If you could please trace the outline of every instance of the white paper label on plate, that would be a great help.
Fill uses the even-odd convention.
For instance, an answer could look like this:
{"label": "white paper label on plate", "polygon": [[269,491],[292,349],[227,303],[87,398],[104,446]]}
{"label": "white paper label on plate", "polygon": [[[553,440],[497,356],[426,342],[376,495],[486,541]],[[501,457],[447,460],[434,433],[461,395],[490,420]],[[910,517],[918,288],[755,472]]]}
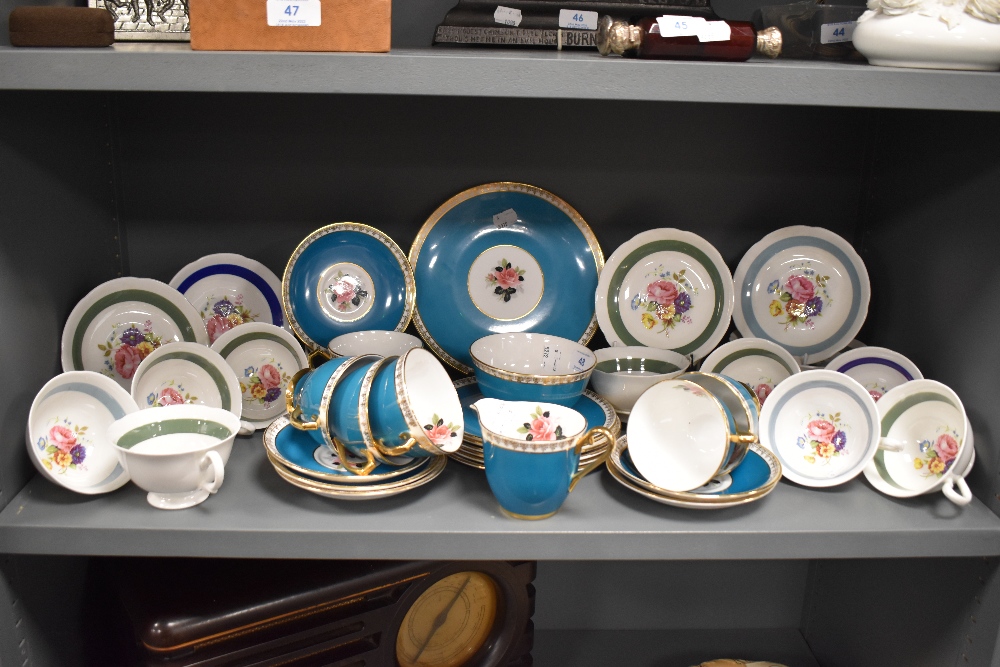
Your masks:
{"label": "white paper label on plate", "polygon": [[494,13],[494,19],[496,23],[516,27],[520,24],[522,17],[520,10],[502,6],[498,6]]}
{"label": "white paper label on plate", "polygon": [[597,30],[598,13],[594,11],[586,11],[566,9],[561,9],[559,16],[559,27],[567,29],[590,30]]}
{"label": "white paper label on plate", "polygon": [[493,224],[499,229],[503,229],[510,225],[518,222],[518,217],[516,212],[512,209],[507,209],[493,216]]}
{"label": "white paper label on plate", "polygon": [[822,24],[821,29],[821,44],[826,44],[848,42],[852,41],[854,29],[857,25],[855,21]]}
{"label": "white paper label on plate", "polygon": [[729,41],[731,37],[731,27],[724,21],[707,21],[702,27],[698,34],[699,42],[712,42]]}
{"label": "white paper label on plate", "polygon": [[697,36],[706,22],[705,18],[690,16],[677,16],[665,15],[656,19],[659,28],[659,32],[662,37],[693,36]]}
{"label": "white paper label on plate", "polygon": [[321,25],[321,0],[267,0],[267,22],[269,26],[290,27],[313,27]]}

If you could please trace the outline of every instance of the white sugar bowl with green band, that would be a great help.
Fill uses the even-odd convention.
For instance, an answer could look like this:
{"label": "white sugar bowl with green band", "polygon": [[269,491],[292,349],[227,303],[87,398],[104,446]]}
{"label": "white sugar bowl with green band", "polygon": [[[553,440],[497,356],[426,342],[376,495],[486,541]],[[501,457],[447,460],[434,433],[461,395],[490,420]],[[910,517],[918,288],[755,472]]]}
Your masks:
{"label": "white sugar bowl with green band", "polygon": [[676,352],[641,346],[616,346],[600,349],[594,352],[597,362],[590,380],[591,388],[610,403],[619,414],[629,414],[641,394],[657,382],[675,377],[689,368],[690,358]]}
{"label": "white sugar bowl with green band", "polygon": [[961,400],[949,387],[932,380],[921,379],[907,382],[886,392],[877,403],[881,429],[880,449],[864,471],[866,478],[878,490],[887,495],[904,498],[941,491],[952,503],[963,506],[972,501],[972,494],[964,478],[968,474],[974,453],[966,415]]}
{"label": "white sugar bowl with green band", "polygon": [[560,337],[536,333],[515,332],[489,335],[474,341],[469,350],[475,369],[475,374],[480,390],[486,397],[504,400],[546,402],[571,407],[578,401],[595,367],[597,356],[583,344]]}
{"label": "white sugar bowl with green band", "polygon": [[180,405],[167,410],[141,410],[117,420],[108,427],[108,437],[116,449],[121,464],[137,486],[148,492],[147,502],[160,509],[182,509],[199,504],[218,491],[224,481],[224,467],[229,458],[234,439],[240,428],[240,420],[229,411],[200,405]]}

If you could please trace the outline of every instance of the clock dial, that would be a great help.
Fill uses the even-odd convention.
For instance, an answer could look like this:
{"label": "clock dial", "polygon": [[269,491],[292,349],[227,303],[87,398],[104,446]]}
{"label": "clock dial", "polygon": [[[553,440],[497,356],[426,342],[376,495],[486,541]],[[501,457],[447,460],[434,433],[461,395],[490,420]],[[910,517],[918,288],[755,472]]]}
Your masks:
{"label": "clock dial", "polygon": [[396,639],[396,657],[400,667],[459,667],[478,652],[489,636],[493,628],[498,606],[498,589],[491,577],[480,572],[469,571],[454,574],[441,579],[423,592],[406,613]]}

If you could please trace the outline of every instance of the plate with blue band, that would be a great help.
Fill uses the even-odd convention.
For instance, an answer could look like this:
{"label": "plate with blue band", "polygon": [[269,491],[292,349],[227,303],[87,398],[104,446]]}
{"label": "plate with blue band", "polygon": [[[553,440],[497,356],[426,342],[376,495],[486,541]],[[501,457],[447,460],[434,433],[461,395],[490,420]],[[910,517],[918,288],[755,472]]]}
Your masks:
{"label": "plate with blue band", "polygon": [[596,330],[592,296],[605,260],[595,236],[580,214],[560,198],[537,187],[515,183],[492,183],[460,192],[438,208],[423,225],[409,252],[418,290],[414,323],[425,341],[445,362],[464,373],[472,373],[471,344],[480,338],[494,333],[541,332],[586,344]]}
{"label": "plate with blue band", "polygon": [[116,381],[126,392],[130,389],[133,377],[139,365],[150,353],[166,344],[183,341],[209,345],[207,331],[197,311],[177,290],[162,282],[145,278],[123,277],[105,282],[86,295],[71,312],[62,333],[62,366],[64,371],[85,370],[97,372]]}
{"label": "plate with blue band", "polygon": [[744,337],[763,338],[779,344],[803,364],[825,360],[845,347],[857,334],[866,319],[870,297],[870,281],[864,262],[850,244],[840,236],[824,228],[804,226],[792,226],[768,234],[748,251],[741,260],[734,275],[737,297],[733,317],[736,327]]}
{"label": "plate with blue band", "polygon": [[366,330],[405,330],[413,313],[415,297],[413,274],[406,257],[394,241],[379,230],[363,224],[345,222],[332,224],[315,231],[303,240],[292,254],[284,272],[282,283],[282,304],[290,327],[311,350],[324,349],[332,339],[343,334]]}
{"label": "plate with blue band", "polygon": [[669,228],[661,228],[640,233],[619,247],[608,260],[596,292],[596,313],[603,333],[611,346],[643,346],[671,350],[697,360],[707,355],[722,339],[729,327],[733,305],[733,284],[728,267],[719,252],[703,238],[690,232]]}
{"label": "plate with blue band", "polygon": [[261,263],[238,254],[228,253],[219,253],[205,256],[183,267],[171,280],[169,284],[180,292],[198,311],[208,331],[210,342],[214,342],[219,336],[238,325],[253,322],[269,323],[289,330],[283,313],[281,301],[281,282],[273,272]]}

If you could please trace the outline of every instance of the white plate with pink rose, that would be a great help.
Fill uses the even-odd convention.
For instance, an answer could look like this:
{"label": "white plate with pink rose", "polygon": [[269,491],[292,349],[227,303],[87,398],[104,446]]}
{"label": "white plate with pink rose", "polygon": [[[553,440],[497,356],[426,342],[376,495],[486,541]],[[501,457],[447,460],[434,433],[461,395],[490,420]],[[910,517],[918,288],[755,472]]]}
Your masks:
{"label": "white plate with pink rose", "polygon": [[734,274],[736,296],[733,320],[741,336],[767,339],[780,345],[804,365],[827,359],[842,349],[857,335],[867,316],[870,297],[869,277],[862,258],[844,238],[822,227],[791,226],[768,234],[743,256]]}
{"label": "white plate with pink rose", "polygon": [[203,257],[183,267],[170,281],[170,285],[179,291],[198,311],[205,324],[209,337],[209,343],[213,343],[224,333],[240,325],[252,322],[268,323],[290,331],[282,309],[281,300],[281,282],[273,272],[258,261],[233,253],[218,253]]}
{"label": "white plate with pink rose", "polygon": [[141,362],[156,350],[166,345],[184,341],[207,346],[208,338],[205,327],[195,308],[175,289],[159,281],[146,278],[122,277],[105,282],[88,293],[72,310],[63,329],[61,349],[63,371],[92,371],[113,379],[127,392],[131,387],[133,377]]}
{"label": "white plate with pink rose", "polygon": [[701,367],[700,371],[721,374],[743,383],[751,388],[762,405],[780,382],[802,371],[795,358],[782,347],[768,340],[756,338],[740,338],[720,346],[705,359]]}
{"label": "white plate with pink rose", "polygon": [[243,409],[243,418],[256,428],[265,428],[275,419],[285,412],[284,392],[289,380],[300,370],[308,366],[307,356],[294,336],[283,329],[267,323],[247,323],[224,333],[212,344],[211,349],[218,352],[235,374],[238,380]]}

